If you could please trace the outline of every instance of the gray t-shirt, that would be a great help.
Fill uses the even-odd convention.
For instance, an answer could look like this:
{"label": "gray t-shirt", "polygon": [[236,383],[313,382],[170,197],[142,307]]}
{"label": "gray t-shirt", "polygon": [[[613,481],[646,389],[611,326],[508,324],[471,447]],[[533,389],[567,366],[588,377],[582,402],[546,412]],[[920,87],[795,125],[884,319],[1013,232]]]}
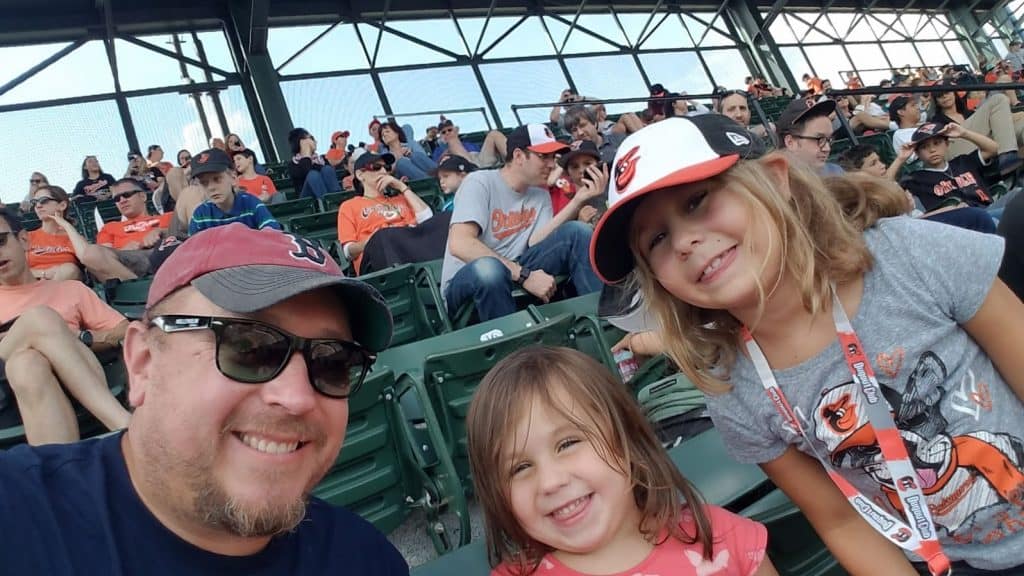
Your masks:
{"label": "gray t-shirt", "polygon": [[[554,217],[549,192],[543,188],[531,187],[521,194],[507,185],[501,176],[501,169],[476,171],[468,175],[459,187],[455,197],[451,224],[474,222],[481,228],[480,240],[488,247],[502,257],[515,260],[527,249],[530,236]],[[444,295],[451,278],[466,264],[451,254],[450,249],[446,246],[442,272],[441,287]]]}
{"label": "gray t-shirt", "polygon": [[[1002,255],[1002,238],[938,223],[904,217],[882,220],[864,234],[876,264],[865,276],[863,297],[852,323],[870,359],[914,465],[947,555],[981,569],[1004,569],[1024,563],[1024,442],[1024,403],[1014,394],[983,351],[961,326],[978,312],[996,278]],[[853,384],[837,340],[816,356],[792,368],[774,371],[775,378],[813,440],[816,451],[829,459],[864,494],[895,512],[893,483],[862,410],[862,390]],[[781,456],[789,444],[814,457],[802,436],[785,426],[767,396],[749,358],[741,353],[731,371],[732,392],[708,399],[708,407],[731,455],[741,462],[764,463]]]}

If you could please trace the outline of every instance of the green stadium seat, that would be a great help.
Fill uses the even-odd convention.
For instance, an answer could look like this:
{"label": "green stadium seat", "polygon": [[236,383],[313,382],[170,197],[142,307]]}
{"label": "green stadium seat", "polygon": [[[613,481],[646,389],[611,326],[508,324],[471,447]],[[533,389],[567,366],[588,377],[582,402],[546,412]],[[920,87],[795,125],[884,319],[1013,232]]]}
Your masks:
{"label": "green stadium seat", "polygon": [[40,220],[33,210],[28,212],[25,212],[20,215],[20,221],[22,228],[28,231],[32,231],[40,228],[42,224]]}
{"label": "green stadium seat", "polygon": [[288,231],[311,240],[319,241],[324,246],[328,246],[338,238],[337,231],[338,210],[329,212],[325,212],[291,218],[286,227]]}
{"label": "green stadium seat", "polygon": [[[442,451],[430,451],[435,457],[426,459],[419,447],[427,440],[413,436],[399,405],[394,373],[387,369],[376,369],[369,374],[360,391],[349,399],[349,417],[344,446],[334,464],[312,493],[334,505],[343,506],[371,522],[384,533],[391,532],[405,521],[414,509],[425,509],[427,520],[426,529],[439,553],[449,550],[453,545],[438,516],[448,508],[460,519],[459,539],[461,545],[469,541],[469,516],[462,490],[455,480],[454,469]],[[437,423],[428,413],[426,424],[436,430]]]}
{"label": "green stadium seat", "polygon": [[[0,451],[26,442],[24,429],[18,408],[6,379],[0,373],[0,397],[5,397],[1,404],[5,405],[0,411]],[[127,390],[127,376],[121,350],[117,349],[101,354],[100,359],[111,393],[122,400]],[[107,429],[76,401],[72,398],[71,402],[78,421],[80,437],[87,438],[107,433]]]}
{"label": "green stadium seat", "polygon": [[427,204],[436,212],[442,211],[446,198],[440,186],[439,181],[435,178],[424,178],[426,179],[414,180],[407,182],[408,186]]}
{"label": "green stadium seat", "polygon": [[275,180],[285,177],[290,178],[288,171],[288,162],[278,162],[276,163],[266,163],[264,166],[267,172],[267,176],[268,176]]}
{"label": "green stadium seat", "polygon": [[768,553],[779,573],[788,576],[846,576],[846,572],[839,565],[820,539],[807,519],[781,490],[776,489],[738,513],[765,524],[769,532]]}
{"label": "green stadium seat", "polygon": [[[76,229],[91,242],[95,242],[98,231],[104,223],[120,220],[122,217],[113,200],[104,200],[95,202],[74,202]],[[96,214],[98,210],[102,222],[96,222]]]}
{"label": "green stadium seat", "polygon": [[762,97],[758,102],[765,114],[771,122],[776,122],[781,114],[794,98],[787,96],[776,96],[774,97]]}
{"label": "green stadium seat", "polygon": [[323,211],[333,211],[338,210],[343,202],[356,196],[355,191],[344,191],[342,192],[326,194],[321,198],[321,206]]}
{"label": "green stadium seat", "polygon": [[[579,319],[587,318],[587,330],[580,330],[577,336],[575,347],[601,363],[611,367],[616,365],[610,347],[625,335],[623,331],[598,318],[597,314],[600,291],[594,293],[537,305],[529,305],[527,308],[538,322],[547,321],[562,314],[571,313]],[[616,369],[612,372],[618,376],[620,372]]]}
{"label": "green stadium seat", "polygon": [[302,199],[287,201],[276,204],[268,204],[267,207],[271,214],[285,228],[290,220],[297,217],[311,215],[318,212],[318,207],[316,199],[311,197],[307,197]]}
{"label": "green stadium seat", "polygon": [[386,300],[394,321],[394,333],[391,346],[398,346],[437,335],[441,333],[435,323],[432,322],[422,298],[425,293],[432,299],[431,304],[434,309],[444,306],[436,292],[418,290],[418,275],[423,274],[422,269],[412,264],[393,266],[358,278],[376,288]]}
{"label": "green stadium seat", "polygon": [[106,301],[114,308],[130,319],[137,320],[141,318],[144,312],[152,277],[123,281],[112,281],[106,284],[103,289]]}

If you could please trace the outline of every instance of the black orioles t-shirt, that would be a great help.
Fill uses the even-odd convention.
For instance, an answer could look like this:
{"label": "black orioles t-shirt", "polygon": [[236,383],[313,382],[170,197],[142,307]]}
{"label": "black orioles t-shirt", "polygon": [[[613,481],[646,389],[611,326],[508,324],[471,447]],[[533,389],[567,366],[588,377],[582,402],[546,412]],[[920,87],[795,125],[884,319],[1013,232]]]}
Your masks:
{"label": "black orioles t-shirt", "polygon": [[985,165],[982,161],[979,152],[972,152],[951,159],[944,170],[926,168],[913,172],[901,181],[901,185],[921,201],[926,213],[960,200],[973,207],[983,207],[993,203],[982,181],[981,173]]}

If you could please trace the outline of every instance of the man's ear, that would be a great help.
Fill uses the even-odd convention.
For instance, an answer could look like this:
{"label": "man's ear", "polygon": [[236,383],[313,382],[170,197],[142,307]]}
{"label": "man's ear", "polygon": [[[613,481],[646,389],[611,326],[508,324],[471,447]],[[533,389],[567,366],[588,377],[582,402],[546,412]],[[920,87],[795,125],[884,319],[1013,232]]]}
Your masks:
{"label": "man's ear", "polygon": [[123,343],[123,355],[128,377],[128,398],[131,408],[137,408],[143,404],[148,386],[152,380],[155,370],[151,348],[154,343],[149,340],[148,329],[144,324],[138,321],[132,321],[126,331]]}

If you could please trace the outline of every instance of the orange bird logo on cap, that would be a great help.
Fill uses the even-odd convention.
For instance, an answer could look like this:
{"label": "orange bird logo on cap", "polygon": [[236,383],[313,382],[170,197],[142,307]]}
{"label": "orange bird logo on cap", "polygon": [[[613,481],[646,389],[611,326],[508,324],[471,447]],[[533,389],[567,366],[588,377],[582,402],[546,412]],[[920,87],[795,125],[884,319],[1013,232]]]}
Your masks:
{"label": "orange bird logo on cap", "polygon": [[208,161],[209,157],[209,155],[205,153],[203,153],[196,159],[197,163],[204,164]]}
{"label": "orange bird logo on cap", "polygon": [[635,176],[637,161],[641,158],[638,156],[639,146],[635,146],[630,150],[617,161],[615,167],[615,183],[618,190],[623,190]]}

